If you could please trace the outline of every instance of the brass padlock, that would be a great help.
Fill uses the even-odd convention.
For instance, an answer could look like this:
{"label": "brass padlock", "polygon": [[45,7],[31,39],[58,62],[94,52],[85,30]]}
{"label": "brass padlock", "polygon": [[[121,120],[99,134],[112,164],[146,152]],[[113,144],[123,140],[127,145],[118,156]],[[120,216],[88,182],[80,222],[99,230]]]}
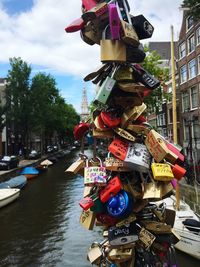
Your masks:
{"label": "brass padlock", "polygon": [[127,140],[133,142],[135,141],[135,137],[132,135],[127,131],[119,127],[115,127],[117,128],[114,128],[114,132],[116,133]]}
{"label": "brass padlock", "polygon": [[113,138],[114,134],[112,130],[111,129],[107,130],[103,130],[103,131],[96,128],[93,128],[93,137],[103,139]]}
{"label": "brass padlock", "polygon": [[121,37],[124,42],[133,46],[134,47],[138,47],[139,45],[139,39],[135,30],[132,25],[132,24],[129,23],[123,20],[121,20]]}
{"label": "brass padlock", "polygon": [[124,81],[122,82],[127,82],[134,81],[134,78],[132,72],[133,72],[131,67],[125,65],[121,65],[119,69],[118,69],[116,73],[115,78],[118,83]]}
{"label": "brass padlock", "polygon": [[89,210],[86,211],[82,210],[82,211],[79,222],[80,222],[81,225],[88,230],[93,230],[93,229],[95,222],[96,217],[95,213]]}
{"label": "brass padlock", "polygon": [[139,234],[139,239],[142,243],[145,249],[146,249],[150,248],[156,238],[153,234],[144,228],[142,228]]}
{"label": "brass padlock", "polygon": [[95,265],[100,263],[101,258],[103,255],[102,251],[99,245],[94,243],[94,245],[93,243],[89,249],[87,256],[87,258],[90,262],[91,264],[95,264]]}
{"label": "brass padlock", "polygon": [[85,155],[81,155],[79,159],[70,165],[65,171],[65,172],[70,173],[76,174],[78,173],[82,175],[83,175],[83,171],[85,166],[85,162],[87,158],[87,156]]}
{"label": "brass padlock", "polygon": [[108,254],[108,259],[112,261],[123,262],[128,260],[132,258],[133,252],[133,248],[131,247],[129,248],[115,248],[111,249],[109,253]]}
{"label": "brass padlock", "polygon": [[144,85],[140,84],[141,83],[127,82],[129,83],[125,82],[127,83],[123,82],[123,84],[121,81],[119,84],[118,82],[118,87],[123,91],[131,93],[139,93],[143,92],[145,88]]}
{"label": "brass padlock", "polygon": [[127,109],[123,114],[121,120],[121,126],[122,128],[126,128],[130,122],[135,120],[146,110],[146,106],[143,102],[142,105],[138,106],[136,106],[133,108]]}
{"label": "brass padlock", "polygon": [[125,162],[118,159],[113,156],[109,155],[111,154],[109,152],[108,155],[105,159],[104,164],[107,170],[119,172],[127,172],[131,171],[131,169]]}

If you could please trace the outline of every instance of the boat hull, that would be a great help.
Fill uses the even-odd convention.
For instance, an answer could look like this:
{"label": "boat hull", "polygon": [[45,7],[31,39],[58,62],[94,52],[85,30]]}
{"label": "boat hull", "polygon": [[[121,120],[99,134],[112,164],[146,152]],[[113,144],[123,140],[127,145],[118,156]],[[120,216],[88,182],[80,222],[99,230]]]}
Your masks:
{"label": "boat hull", "polygon": [[9,204],[18,198],[20,193],[20,189],[1,189],[0,192],[0,208],[1,208]]}
{"label": "boat hull", "polygon": [[35,178],[39,175],[37,174],[24,174],[28,180]]}

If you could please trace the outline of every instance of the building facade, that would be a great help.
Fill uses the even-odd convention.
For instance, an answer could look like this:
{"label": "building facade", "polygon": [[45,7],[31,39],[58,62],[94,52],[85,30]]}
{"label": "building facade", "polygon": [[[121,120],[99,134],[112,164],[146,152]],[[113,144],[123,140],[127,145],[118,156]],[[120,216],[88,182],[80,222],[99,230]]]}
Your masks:
{"label": "building facade", "polygon": [[179,80],[180,94],[181,102],[180,100],[181,116],[181,145],[183,146],[185,154],[190,163],[194,166],[194,170],[199,177],[200,173],[199,171],[200,159],[200,20],[196,21],[184,11],[183,13],[183,17],[178,44],[178,64]]}

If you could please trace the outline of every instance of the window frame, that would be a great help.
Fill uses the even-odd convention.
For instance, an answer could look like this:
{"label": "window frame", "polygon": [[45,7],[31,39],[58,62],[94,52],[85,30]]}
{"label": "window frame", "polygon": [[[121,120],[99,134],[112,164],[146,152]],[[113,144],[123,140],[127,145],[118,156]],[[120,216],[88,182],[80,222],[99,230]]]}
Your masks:
{"label": "window frame", "polygon": [[[193,110],[198,108],[198,89],[197,85],[195,85],[191,87],[190,90],[190,109]],[[197,98],[196,96],[197,103],[196,106],[193,106],[194,100],[193,102],[192,91],[194,89],[196,89]]]}
{"label": "window frame", "polygon": [[[182,104],[182,112],[184,112],[190,110],[190,91],[189,93],[187,89],[186,91],[182,92],[181,96]],[[188,105],[185,105],[185,102],[187,104],[188,102]],[[183,100],[187,99],[186,100],[186,101]]]}
{"label": "window frame", "polygon": [[[194,25],[194,20],[192,16],[191,15],[187,17],[186,20],[186,32],[190,30]],[[189,28],[189,20],[192,19],[192,24]]]}
{"label": "window frame", "polygon": [[[187,47],[188,53],[186,54],[191,54],[194,50],[195,52],[195,38],[194,33],[190,35],[187,39]],[[191,45],[192,47],[192,43],[190,43],[191,38],[192,39],[194,40],[193,46],[193,50],[190,51],[189,47],[190,48]]]}
{"label": "window frame", "polygon": [[[179,59],[181,59],[185,57],[187,53],[186,48],[186,43],[184,40],[179,46]],[[184,50],[181,50],[181,46],[182,48],[184,44]],[[184,52],[185,52],[183,56],[180,55]]]}
{"label": "window frame", "polygon": [[[196,58],[194,58],[188,62],[188,78],[189,80],[195,78],[197,74],[196,65]],[[193,64],[191,69],[190,65],[193,61],[194,62],[194,66]],[[191,75],[193,71],[193,67],[195,71],[194,73],[194,76]]]}
{"label": "window frame", "polygon": [[[184,65],[180,67],[180,84],[182,84],[186,82],[187,82],[188,77],[187,76],[188,73],[187,66],[185,63]],[[183,78],[181,70],[184,68],[187,70],[182,73],[186,73],[186,79],[184,80],[183,81],[182,76]]]}
{"label": "window frame", "polygon": [[196,46],[200,45],[200,26],[196,31]]}

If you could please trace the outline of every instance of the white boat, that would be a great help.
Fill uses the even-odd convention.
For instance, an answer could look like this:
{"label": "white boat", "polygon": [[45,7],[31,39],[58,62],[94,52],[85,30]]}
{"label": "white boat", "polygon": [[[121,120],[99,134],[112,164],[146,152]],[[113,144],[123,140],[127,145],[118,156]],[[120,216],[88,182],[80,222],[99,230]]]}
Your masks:
{"label": "white boat", "polygon": [[14,188],[2,188],[4,189],[0,189],[0,208],[5,206],[12,202],[19,197],[20,191],[20,189]]}
{"label": "white boat", "polygon": [[188,204],[181,200],[180,203],[180,209],[176,210],[176,199],[173,195],[161,201],[156,202],[157,205],[161,203],[165,203],[167,209],[174,210],[176,211],[175,222],[173,227],[175,231],[179,236],[180,237],[180,241],[179,242],[175,244],[175,248],[181,251],[190,255],[191,256],[200,260],[200,222],[199,218],[190,207]]}

